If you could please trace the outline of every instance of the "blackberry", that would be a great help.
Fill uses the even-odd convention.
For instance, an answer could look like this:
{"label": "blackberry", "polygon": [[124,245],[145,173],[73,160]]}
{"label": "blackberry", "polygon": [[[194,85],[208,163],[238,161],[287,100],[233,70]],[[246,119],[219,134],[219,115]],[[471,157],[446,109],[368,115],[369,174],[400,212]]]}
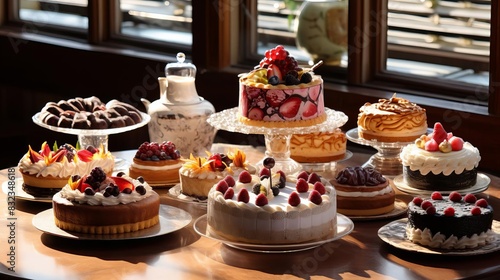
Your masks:
{"label": "blackberry", "polygon": [[90,176],[94,178],[95,182],[99,183],[103,182],[106,178],[106,173],[99,167],[94,167],[90,173]]}
{"label": "blackberry", "polygon": [[146,194],[146,190],[144,186],[142,185],[138,185],[135,189],[137,193],[141,194],[139,195],[144,195]]}
{"label": "blackberry", "polygon": [[260,189],[261,185],[260,183],[256,183],[252,188],[252,192],[257,195],[260,193]]}
{"label": "blackberry", "polygon": [[294,75],[287,74],[285,77],[285,85],[297,85],[301,83],[299,79],[298,78],[293,76]]}
{"label": "blackberry", "polygon": [[274,196],[278,196],[280,192],[280,190],[278,186],[273,186],[271,189]]}
{"label": "blackberry", "polygon": [[310,73],[306,72],[307,73],[303,73],[300,80],[300,83],[308,83],[312,81],[312,77]]}

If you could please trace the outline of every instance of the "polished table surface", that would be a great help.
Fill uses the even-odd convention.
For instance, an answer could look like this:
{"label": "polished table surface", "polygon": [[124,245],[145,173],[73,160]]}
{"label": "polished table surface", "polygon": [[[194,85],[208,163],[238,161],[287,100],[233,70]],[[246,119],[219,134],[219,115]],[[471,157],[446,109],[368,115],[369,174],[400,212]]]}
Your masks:
{"label": "polished table surface", "polygon": [[[10,216],[7,196],[3,191],[0,195],[0,207],[2,215],[0,223],[0,273],[30,279],[219,279],[281,279],[298,278],[321,279],[444,279],[467,278],[481,279],[486,278],[497,279],[500,274],[500,251],[480,255],[464,256],[447,256],[421,253],[398,249],[382,241],[377,234],[379,228],[400,217],[369,221],[354,221],[354,230],[347,236],[309,250],[290,253],[255,253],[232,248],[214,240],[198,235],[192,227],[196,218],[206,213],[206,209],[197,204],[184,202],[170,197],[167,189],[157,189],[162,203],[183,209],[192,215],[193,221],[187,226],[175,232],[150,238],[125,240],[75,240],[43,233],[33,226],[32,219],[38,213],[51,207],[50,203],[28,201],[16,198],[14,213]],[[495,209],[500,209],[500,178],[489,175],[491,182],[489,188],[478,196],[487,198]],[[340,163],[337,167],[361,165],[369,158],[370,154],[355,152],[351,158]],[[245,146],[237,146],[245,151],[250,162],[254,163],[263,158],[263,150]],[[116,157],[131,160],[133,151],[115,152]],[[5,169],[0,171],[0,182],[5,183],[11,170]],[[398,192],[398,199],[409,201],[411,196]],[[215,148],[224,150],[228,148],[225,144],[216,144]],[[500,220],[500,210],[495,213],[495,220]],[[10,231],[9,225],[15,225],[14,233]],[[8,271],[15,264],[15,272]],[[334,176],[325,172],[324,177]],[[20,177],[16,167],[15,176]],[[11,246],[15,246],[15,250],[11,251]]]}

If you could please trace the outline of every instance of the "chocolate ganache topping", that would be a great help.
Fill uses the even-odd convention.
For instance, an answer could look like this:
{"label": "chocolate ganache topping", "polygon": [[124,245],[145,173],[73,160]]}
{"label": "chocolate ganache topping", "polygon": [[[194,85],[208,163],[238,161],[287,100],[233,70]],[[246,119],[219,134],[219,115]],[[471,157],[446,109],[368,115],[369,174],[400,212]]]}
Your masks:
{"label": "chocolate ganache topping", "polygon": [[336,179],[338,183],[347,185],[356,186],[360,186],[364,185],[369,186],[374,186],[385,183],[386,181],[382,174],[371,167],[347,167],[340,171],[337,175]]}

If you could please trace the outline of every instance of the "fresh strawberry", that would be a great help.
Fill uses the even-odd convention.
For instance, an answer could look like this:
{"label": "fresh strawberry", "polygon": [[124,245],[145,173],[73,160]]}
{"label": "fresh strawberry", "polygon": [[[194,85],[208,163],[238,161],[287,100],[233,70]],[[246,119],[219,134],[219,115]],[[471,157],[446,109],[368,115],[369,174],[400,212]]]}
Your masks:
{"label": "fresh strawberry", "polygon": [[309,174],[307,182],[313,184],[317,182],[321,182],[321,178],[320,177],[317,173],[313,172]]}
{"label": "fresh strawberry", "polygon": [[429,206],[429,207],[425,209],[426,213],[429,215],[434,215],[436,212],[436,208],[433,206]]}
{"label": "fresh strawberry", "polygon": [[447,139],[447,133],[444,129],[441,123],[437,122],[434,124],[433,137],[433,138],[438,144],[442,142],[443,140]]}
{"label": "fresh strawberry", "polygon": [[267,177],[271,176],[270,170],[269,169],[264,167],[265,168],[262,168],[259,172],[259,177],[265,176],[269,176]]}
{"label": "fresh strawberry", "polygon": [[302,193],[307,192],[309,189],[309,185],[306,180],[302,179],[304,178],[299,178],[296,183],[296,188],[297,192]]}
{"label": "fresh strawberry", "polygon": [[423,201],[424,200],[420,197],[414,197],[412,201],[416,206],[420,206]]}
{"label": "fresh strawberry", "polygon": [[30,145],[29,147],[29,157],[31,162],[34,163],[39,162],[37,161],[43,160],[43,156],[41,155],[37,152],[32,149]]}
{"label": "fresh strawberry", "polygon": [[268,204],[268,200],[265,194],[261,193],[257,196],[255,203],[257,206],[261,206],[261,207],[266,205]]}
{"label": "fresh strawberry", "polygon": [[315,204],[318,205],[322,203],[322,199],[321,195],[318,191],[314,190],[312,190],[309,195],[309,200]]}
{"label": "fresh strawberry", "polygon": [[326,193],[326,189],[322,182],[318,182],[320,181],[314,183],[313,189],[317,191],[322,195]]}
{"label": "fresh strawberry", "polygon": [[284,102],[279,109],[279,112],[283,117],[288,118],[292,118],[296,116],[300,108],[301,102],[302,102],[300,98],[298,97],[291,97],[284,101]]}
{"label": "fresh strawberry", "polygon": [[464,142],[463,139],[459,137],[454,136],[449,139],[450,146],[451,144],[452,151],[457,151],[462,150]]}
{"label": "fresh strawberry", "polygon": [[93,155],[90,151],[86,150],[79,150],[77,153],[78,158],[82,161],[85,162],[90,162],[92,160],[93,156]]}
{"label": "fresh strawberry", "polygon": [[252,179],[251,174],[246,170],[242,171],[239,175],[238,180],[239,181],[242,183],[250,183]]}
{"label": "fresh strawberry", "polygon": [[295,191],[293,191],[290,195],[288,199],[288,203],[292,206],[296,207],[297,206],[301,203],[301,200],[299,194]]}
{"label": "fresh strawberry", "polygon": [[235,185],[235,181],[233,177],[229,175],[228,175],[224,178],[224,182],[225,180],[229,188],[230,187],[234,187]]}
{"label": "fresh strawberry", "polygon": [[216,153],[208,157],[208,161],[212,170],[215,171],[221,171],[225,169],[226,167],[224,163],[220,154]]}
{"label": "fresh strawberry", "polygon": [[44,142],[41,147],[40,155],[46,157],[48,157],[52,152],[52,151],[48,144],[46,143],[48,142]]}
{"label": "fresh strawberry", "polygon": [[478,200],[477,200],[475,204],[476,206],[486,208],[484,207],[488,207],[488,201],[487,203],[486,199],[482,198]]}
{"label": "fresh strawberry", "polygon": [[431,198],[434,200],[442,200],[443,198],[441,193],[437,191],[436,191],[431,194]]}
{"label": "fresh strawberry", "polygon": [[89,184],[83,182],[78,186],[78,190],[82,193],[83,193],[86,191],[84,190],[88,188],[92,189],[92,186]]}
{"label": "fresh strawberry", "polygon": [[306,118],[311,117],[316,115],[318,110],[316,104],[313,103],[309,101],[308,101],[304,104],[303,115]]}
{"label": "fresh strawberry", "polygon": [[444,212],[443,212],[445,216],[454,216],[455,212],[455,209],[452,207],[446,207],[448,208],[444,209]]}
{"label": "fresh strawberry", "polygon": [[248,113],[248,118],[254,120],[262,120],[264,117],[264,113],[260,108],[256,107],[255,107],[251,109],[250,110]]}
{"label": "fresh strawberry", "polygon": [[134,187],[133,183],[122,177],[116,177],[112,176],[111,178],[115,183],[118,187],[121,193],[126,188],[127,188],[131,190],[134,190],[135,187]]}
{"label": "fresh strawberry", "polygon": [[214,190],[221,192],[223,194],[225,194],[229,187],[228,186],[227,182],[224,180],[219,181],[216,185],[216,189]]}
{"label": "fresh strawberry", "polygon": [[421,205],[420,205],[422,209],[426,210],[428,208],[432,206],[433,206],[432,202],[431,202],[427,200],[423,201],[422,201]]}
{"label": "fresh strawberry", "polygon": [[306,171],[302,171],[297,175],[297,179],[302,178],[307,181],[309,176],[309,173]]}
{"label": "fresh strawberry", "polygon": [[55,162],[59,162],[66,156],[67,152],[67,150],[66,149],[62,149],[60,150],[54,154],[49,155],[48,160],[48,164]]}
{"label": "fresh strawberry", "polygon": [[470,193],[468,194],[466,194],[464,198],[464,201],[468,203],[474,204],[477,200],[476,196],[474,194]]}
{"label": "fresh strawberry", "polygon": [[224,199],[232,199],[234,195],[234,189],[232,188],[228,188],[224,194]]}
{"label": "fresh strawberry", "polygon": [[454,202],[458,202],[462,200],[462,196],[456,191],[452,191],[449,195],[449,199]]}
{"label": "fresh strawberry", "polygon": [[480,207],[476,206],[471,209],[471,214],[477,216],[477,215],[481,215],[482,212]]}
{"label": "fresh strawberry", "polygon": [[237,197],[237,201],[247,203],[249,202],[249,193],[247,189],[246,188],[242,188],[238,193]]}
{"label": "fresh strawberry", "polygon": [[269,79],[273,76],[277,76],[278,80],[281,82],[283,82],[283,76],[278,66],[274,65],[275,64],[270,64],[268,67],[267,74],[267,78]]}

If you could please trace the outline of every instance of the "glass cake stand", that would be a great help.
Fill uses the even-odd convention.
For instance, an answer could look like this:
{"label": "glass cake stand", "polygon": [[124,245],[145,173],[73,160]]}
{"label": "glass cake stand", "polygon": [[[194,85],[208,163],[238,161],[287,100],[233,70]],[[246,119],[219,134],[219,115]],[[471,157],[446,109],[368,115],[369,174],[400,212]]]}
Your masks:
{"label": "glass cake stand", "polygon": [[[374,140],[368,140],[360,138],[358,133],[358,129],[354,128],[346,132],[346,138],[355,143],[375,148],[378,152],[370,157],[368,161],[362,165],[364,167],[372,167],[376,170],[380,172],[384,175],[393,177],[402,174],[402,162],[400,158],[400,153],[402,148],[409,144],[415,143],[413,141],[409,142],[381,142]],[[432,130],[428,130],[428,133],[432,132]]]}
{"label": "glass cake stand", "polygon": [[[206,121],[217,129],[246,134],[260,134],[264,135],[266,148],[265,157],[273,157],[275,160],[275,166],[276,170],[282,170],[288,174],[292,174],[302,170],[301,164],[290,158],[290,139],[293,134],[305,134],[317,132],[330,132],[340,127],[346,123],[349,118],[342,112],[336,111],[331,109],[325,108],[327,119],[322,123],[316,125],[304,127],[275,128],[252,126],[244,124],[238,121],[237,116],[237,107],[234,108],[228,109],[212,114]],[[257,163],[257,167],[263,167],[262,160]]]}

